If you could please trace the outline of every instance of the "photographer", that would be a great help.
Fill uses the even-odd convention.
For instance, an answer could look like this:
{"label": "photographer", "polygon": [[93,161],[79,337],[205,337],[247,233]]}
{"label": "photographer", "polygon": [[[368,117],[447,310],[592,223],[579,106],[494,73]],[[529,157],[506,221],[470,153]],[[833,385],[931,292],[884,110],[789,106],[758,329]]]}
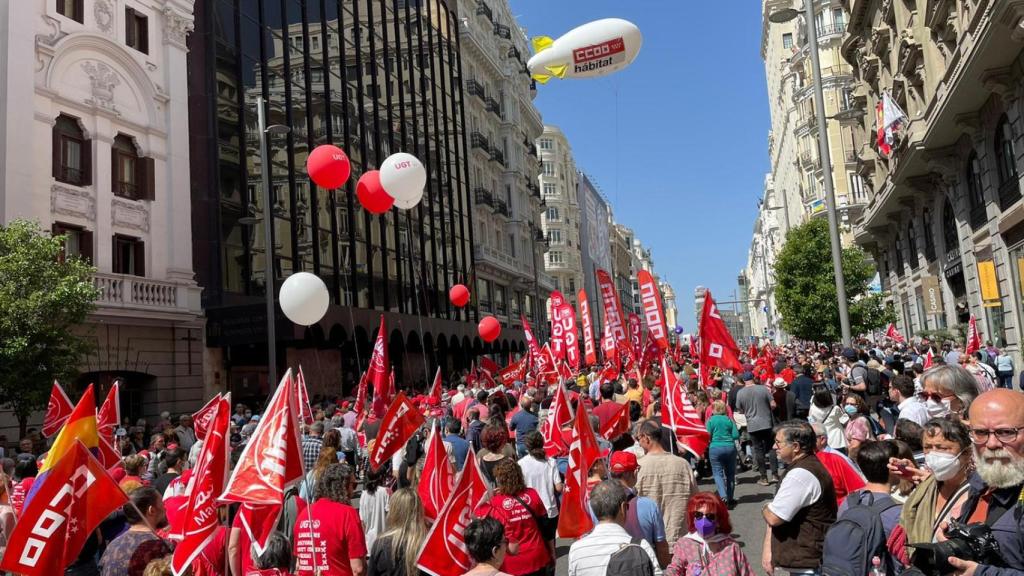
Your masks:
{"label": "photographer", "polygon": [[[989,554],[989,559],[947,558],[958,576],[1024,575],[1024,506],[1020,501],[1021,488],[1024,484],[1024,395],[1008,389],[995,389],[980,395],[970,406],[970,436],[973,443],[976,469],[969,479],[970,491],[960,516],[961,522],[968,524],[982,523],[990,529],[998,548],[998,554]],[[1002,564],[997,566],[987,562]]]}

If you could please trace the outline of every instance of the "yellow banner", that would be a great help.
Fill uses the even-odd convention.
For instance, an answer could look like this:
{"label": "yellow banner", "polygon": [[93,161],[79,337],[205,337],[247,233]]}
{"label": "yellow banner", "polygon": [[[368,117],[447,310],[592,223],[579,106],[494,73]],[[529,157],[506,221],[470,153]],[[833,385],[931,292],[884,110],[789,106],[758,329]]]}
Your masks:
{"label": "yellow banner", "polygon": [[982,296],[983,301],[1000,301],[1000,296],[997,278],[993,261],[988,260],[986,261],[979,261],[977,264]]}

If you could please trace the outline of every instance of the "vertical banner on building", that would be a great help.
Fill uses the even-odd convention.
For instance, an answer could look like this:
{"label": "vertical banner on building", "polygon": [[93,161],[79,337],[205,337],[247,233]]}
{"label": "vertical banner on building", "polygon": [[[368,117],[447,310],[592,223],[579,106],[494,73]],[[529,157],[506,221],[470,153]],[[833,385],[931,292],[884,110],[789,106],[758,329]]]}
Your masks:
{"label": "vertical banner on building", "polygon": [[564,358],[573,371],[578,371],[580,364],[580,358],[578,334],[577,329],[575,311],[570,302],[564,302],[555,310],[555,316],[556,322],[560,327]]}
{"label": "vertical banner on building", "polygon": [[566,348],[564,331],[564,327],[559,320],[562,308],[565,302],[564,297],[560,291],[555,290],[550,293],[550,312],[551,334],[550,342],[552,355],[556,361],[563,360],[566,358]]}
{"label": "vertical banner on building", "polygon": [[640,317],[636,313],[631,313],[627,315],[628,320],[630,343],[634,358],[639,358],[642,352],[642,329]]}
{"label": "vertical banner on building", "polygon": [[604,317],[606,334],[610,336],[613,342],[628,341],[625,325],[618,295],[613,282],[608,272],[597,268],[596,275],[604,310]]}
{"label": "vertical banner on building", "polygon": [[991,260],[977,261],[977,267],[983,303],[986,307],[991,306],[1001,306],[1001,298],[998,285],[998,281],[993,260]]}
{"label": "vertical banner on building", "polygon": [[584,344],[584,364],[589,366],[597,363],[596,347],[594,337],[594,333],[586,291],[582,289],[578,291],[578,299],[582,323],[583,338]]}
{"label": "vertical banner on building", "polygon": [[923,276],[921,282],[926,314],[930,315],[941,316],[943,313],[943,305],[940,284],[937,276]]}
{"label": "vertical banner on building", "polygon": [[638,274],[641,304],[651,340],[655,342],[661,350],[666,350],[669,346],[667,329],[660,296],[657,286],[651,274],[645,270],[640,270]]}

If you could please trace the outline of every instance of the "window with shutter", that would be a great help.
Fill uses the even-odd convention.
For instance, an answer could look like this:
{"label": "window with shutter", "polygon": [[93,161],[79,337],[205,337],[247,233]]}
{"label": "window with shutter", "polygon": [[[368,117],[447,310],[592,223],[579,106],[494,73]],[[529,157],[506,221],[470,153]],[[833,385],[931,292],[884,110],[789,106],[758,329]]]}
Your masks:
{"label": "window with shutter", "polygon": [[78,256],[87,262],[92,263],[93,259],[92,246],[92,233],[80,226],[59,222],[55,222],[52,226],[52,236],[65,236],[64,248],[60,258],[62,260],[68,256]]}
{"label": "window with shutter", "polygon": [[125,38],[126,45],[144,53],[148,53],[148,18],[144,15],[130,7],[126,7],[125,12],[126,31]]}
{"label": "window with shutter", "polygon": [[144,242],[137,238],[119,235],[113,235],[113,273],[140,276],[145,276],[145,257]]}
{"label": "window with shutter", "polygon": [[123,134],[118,134],[114,139],[111,156],[112,192],[117,196],[132,199],[138,199],[142,197],[141,172],[141,162],[136,148],[131,138]]}
{"label": "window with shutter", "polygon": [[62,15],[77,22],[83,23],[83,0],[56,0],[57,12]]}
{"label": "window with shutter", "polygon": [[52,131],[53,137],[52,148],[53,177],[58,181],[77,186],[91,185],[91,142],[85,138],[84,132],[75,118],[61,114],[57,119]]}

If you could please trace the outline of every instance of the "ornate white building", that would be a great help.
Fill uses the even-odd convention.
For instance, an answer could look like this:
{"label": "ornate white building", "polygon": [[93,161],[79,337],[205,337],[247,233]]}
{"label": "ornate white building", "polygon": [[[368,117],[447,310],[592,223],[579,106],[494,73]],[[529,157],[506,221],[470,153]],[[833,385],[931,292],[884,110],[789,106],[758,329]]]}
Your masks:
{"label": "ornate white building", "polygon": [[82,361],[79,386],[93,382],[104,392],[115,378],[123,378],[122,409],[128,417],[154,416],[164,409],[179,413],[197,408],[203,397],[203,328],[198,287],[193,278],[190,202],[186,39],[192,28],[193,0],[3,0],[0,9],[0,222],[26,218],[67,237],[67,251],[90,259],[96,267],[95,283],[102,295],[88,325],[96,350]]}
{"label": "ornate white building", "polygon": [[541,136],[537,141],[542,167],[538,180],[546,209],[543,215],[543,228],[549,248],[545,258],[546,271],[554,278],[556,287],[574,307],[578,308],[577,291],[584,286],[582,258],[580,240],[580,224],[581,212],[578,199],[578,174],[570,145],[564,133],[555,126],[545,125]]}

